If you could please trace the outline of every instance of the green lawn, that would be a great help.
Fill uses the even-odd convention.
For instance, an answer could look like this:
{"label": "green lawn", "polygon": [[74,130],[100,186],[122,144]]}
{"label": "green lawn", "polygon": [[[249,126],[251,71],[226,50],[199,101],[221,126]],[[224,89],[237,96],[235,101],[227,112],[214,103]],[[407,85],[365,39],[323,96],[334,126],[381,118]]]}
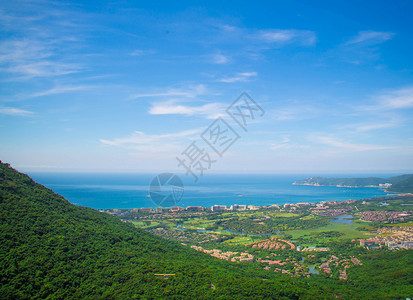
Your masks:
{"label": "green lawn", "polygon": [[353,224],[344,224],[331,222],[326,226],[314,229],[310,229],[294,230],[283,232],[287,235],[291,235],[294,239],[305,236],[309,236],[314,235],[318,233],[329,231],[337,231],[344,234],[343,236],[339,237],[339,239],[349,239],[366,238],[366,231],[360,231],[355,229],[358,227],[365,226],[369,224],[361,221],[353,221]]}
{"label": "green lawn", "polygon": [[161,223],[153,221],[149,221],[150,223],[148,226],[145,222],[141,221],[128,221],[131,223],[136,227],[141,228],[146,228],[150,227],[157,226]]}

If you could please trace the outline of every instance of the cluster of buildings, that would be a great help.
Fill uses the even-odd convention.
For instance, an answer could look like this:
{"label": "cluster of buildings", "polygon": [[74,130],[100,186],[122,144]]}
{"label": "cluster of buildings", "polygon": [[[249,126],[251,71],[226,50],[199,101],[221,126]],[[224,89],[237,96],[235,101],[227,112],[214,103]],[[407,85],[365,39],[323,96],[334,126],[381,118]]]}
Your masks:
{"label": "cluster of buildings", "polygon": [[385,189],[387,189],[391,187],[393,185],[390,183],[385,183],[383,184],[379,184],[379,187]]}
{"label": "cluster of buildings", "polygon": [[313,210],[313,213],[317,214],[317,215],[333,217],[343,215],[345,215],[352,212],[352,209],[315,209],[317,210]]}
{"label": "cluster of buildings", "polygon": [[220,251],[222,250],[216,249],[208,250],[198,246],[191,246],[191,248],[197,251],[200,251],[208,254],[219,259],[228,260],[229,260],[233,262],[253,262],[254,260],[254,256],[248,253],[244,252],[243,252],[239,254],[241,255],[237,256],[239,252],[230,252],[232,251],[224,252]]}
{"label": "cluster of buildings", "polygon": [[271,265],[276,264],[282,266],[288,263],[284,262],[280,261],[282,260],[262,260],[260,257],[257,261],[261,263],[268,263],[268,265]]}
{"label": "cluster of buildings", "polygon": [[151,208],[142,208],[138,209],[136,208],[131,211],[138,211],[144,213],[161,213],[165,211],[173,212],[190,211],[203,211],[204,209],[204,207],[200,206],[189,206],[186,208],[181,207],[177,206],[179,207],[170,207],[169,209],[165,209],[161,207],[158,207],[154,209],[150,207]]}
{"label": "cluster of buildings", "polygon": [[228,209],[226,205],[215,205],[211,206],[211,211],[219,211],[228,210],[233,211],[238,210],[242,211],[249,210],[257,210],[261,207],[258,207],[254,205],[243,205],[233,204],[235,205],[231,205]]}
{"label": "cluster of buildings", "polygon": [[391,221],[398,219],[398,220],[402,220],[409,217],[410,213],[409,212],[379,211],[366,211],[362,212],[357,213],[362,221],[374,221],[378,222]]}
{"label": "cluster of buildings", "polygon": [[271,249],[286,249],[288,245],[291,250],[295,249],[295,245],[291,242],[280,239],[273,237],[274,238],[264,240],[257,242],[246,244],[244,245],[247,246],[252,246],[252,248]]}
{"label": "cluster of buildings", "polygon": [[360,246],[365,247],[368,249],[372,249],[379,248],[378,242],[376,238],[372,238],[370,239],[361,239],[359,240],[360,244]]}
{"label": "cluster of buildings", "polygon": [[[242,205],[234,204],[229,207],[225,205],[214,205],[210,207],[210,211],[233,211],[258,210],[262,208],[273,209],[280,209],[295,210],[306,207],[312,206],[311,210],[318,211],[326,210],[332,205],[336,205],[342,203],[350,204],[355,202],[358,200],[347,200],[342,202],[334,201],[326,201],[319,203],[297,203],[293,204],[287,203],[283,205],[279,205],[275,204],[268,206]],[[151,213],[161,213],[166,211],[170,212],[193,211],[203,211],[209,209],[201,206],[189,206],[185,208],[177,206],[178,207],[174,207],[166,208],[158,207],[154,209],[150,207],[148,208],[135,208],[131,210],[132,212]],[[117,214],[121,213],[121,210],[114,209],[106,213],[113,214]]]}
{"label": "cluster of buildings", "polygon": [[[190,211],[203,211],[207,209],[201,206],[191,206],[185,207],[187,208],[176,206],[178,207],[171,207],[167,209],[166,208],[158,207],[154,209],[152,208],[142,208],[138,209],[136,208],[131,211],[146,213],[161,213],[165,211],[173,212]],[[214,205],[210,207],[211,211],[222,211],[226,210],[233,211],[240,210],[238,211],[252,210],[256,210],[260,209],[260,207],[253,205],[241,205],[235,204],[228,207],[225,205]]]}
{"label": "cluster of buildings", "polygon": [[374,233],[378,234],[376,237],[365,240],[360,240],[360,246],[366,247],[370,249],[380,247],[380,245],[384,245],[392,249],[413,249],[413,226],[402,226],[398,227],[389,227],[381,228],[373,232]]}
{"label": "cluster of buildings", "polygon": [[[413,249],[413,226],[402,226],[398,227],[391,227],[381,228],[377,230],[378,235],[376,238],[377,243],[381,244],[385,244],[386,246],[390,248],[409,249]],[[385,236],[379,236],[383,234]]]}
{"label": "cluster of buildings", "polygon": [[340,270],[339,271],[339,279],[342,280],[346,280],[348,279],[347,274],[347,269],[350,268],[350,263],[357,266],[358,265],[362,265],[362,264],[359,259],[353,256],[350,257],[350,259],[340,259],[337,257],[333,255],[331,255],[328,260],[320,265],[319,268],[327,274],[332,274],[331,265],[337,268],[341,266],[344,268]]}
{"label": "cluster of buildings", "polygon": [[330,248],[326,247],[311,247],[303,248],[300,246],[298,246],[297,249],[297,251],[308,252],[324,252],[331,251]]}

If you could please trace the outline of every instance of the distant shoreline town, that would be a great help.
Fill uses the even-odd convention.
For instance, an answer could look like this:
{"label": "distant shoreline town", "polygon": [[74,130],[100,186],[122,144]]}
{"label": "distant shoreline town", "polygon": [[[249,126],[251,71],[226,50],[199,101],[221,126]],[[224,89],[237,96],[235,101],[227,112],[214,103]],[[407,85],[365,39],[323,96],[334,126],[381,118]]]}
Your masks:
{"label": "distant shoreline town", "polygon": [[[349,199],[342,201],[324,201],[311,203],[309,202],[291,203],[266,205],[262,206],[252,205],[242,205],[234,204],[229,207],[225,205],[214,205],[210,207],[196,206],[187,206],[186,208],[179,206],[165,208],[160,206],[155,208],[149,207],[126,209],[105,209],[100,211],[110,214],[117,215],[125,211],[137,212],[144,213],[181,212],[185,211],[190,212],[196,212],[209,211],[214,212],[221,211],[254,211],[264,209],[275,209],[287,212],[294,212],[301,209],[307,209],[317,214],[323,215],[327,215],[325,212],[331,211],[331,207],[342,204],[353,204],[360,200],[362,205],[366,205],[369,203],[361,199]],[[344,209],[338,213],[343,214],[348,213]],[[412,194],[400,195],[409,197],[413,196]],[[376,199],[382,199],[384,200],[389,197],[380,197]],[[337,212],[330,216],[338,216]],[[385,202],[381,202],[385,206]]]}
{"label": "distant shoreline town", "polygon": [[[258,206],[254,205],[242,205],[234,204],[228,207],[225,205],[214,205],[210,207],[196,206],[189,206],[185,208],[179,206],[166,208],[162,207],[157,207],[154,209],[151,207],[136,208],[130,209],[135,212],[150,213],[160,213],[164,211],[174,212],[189,211],[210,211],[214,212],[219,211],[245,211],[249,210],[251,211],[263,209],[280,209],[284,208],[286,209],[295,210],[300,207],[312,206],[315,208],[309,208],[312,210],[324,210],[329,208],[328,204],[333,205],[340,203],[345,203],[350,204],[355,202],[358,200],[352,199],[348,200],[342,201],[327,201],[312,203],[307,202],[291,204],[290,203],[286,203],[282,205],[275,204],[271,205]],[[118,212],[123,211],[129,209],[105,209],[104,212],[111,211]]]}
{"label": "distant shoreline town", "polygon": [[[267,239],[258,241],[252,240],[246,246],[288,249],[294,249],[298,251],[309,252],[331,251],[330,247],[317,246],[305,243],[291,246],[286,246],[292,238],[285,239],[284,235],[279,236],[281,231],[293,230],[288,226],[298,226],[290,224],[285,218],[295,217],[297,222],[301,222],[296,229],[305,230],[312,228],[310,223],[316,220],[325,226],[329,222],[350,224],[355,220],[366,222],[357,227],[356,232],[365,232],[365,234],[354,234],[360,238],[350,240],[368,249],[378,249],[384,246],[391,250],[408,249],[413,249],[413,228],[410,221],[413,211],[409,209],[412,204],[413,195],[381,197],[369,199],[350,199],[342,201],[323,201],[312,203],[308,202],[277,204],[263,206],[234,204],[230,206],[222,205],[213,205],[209,207],[197,206],[161,208],[108,209],[101,212],[116,216],[126,223],[131,222],[136,226],[145,228],[151,232],[166,237],[175,238],[182,242],[191,240],[192,235],[199,235],[199,243],[205,243],[223,239],[221,234],[250,235]],[[241,256],[233,256],[231,252],[214,249],[210,251],[204,247],[191,245],[193,249],[207,253],[218,258],[241,262],[246,262],[255,260],[254,256],[241,253]],[[345,234],[331,229],[320,238]],[[198,223],[186,226],[191,219],[198,219]],[[396,203],[401,207],[395,210],[390,208]],[[379,225],[385,223],[392,227],[383,228]],[[269,223],[276,227],[267,228],[265,224]],[[259,262],[274,262],[271,260],[265,259]],[[367,234],[376,237],[363,237]],[[282,227],[276,222],[282,222]],[[278,264],[284,264],[277,259]],[[277,221],[277,216],[282,219]],[[203,221],[206,225],[202,226]],[[346,278],[345,273],[342,277]]]}

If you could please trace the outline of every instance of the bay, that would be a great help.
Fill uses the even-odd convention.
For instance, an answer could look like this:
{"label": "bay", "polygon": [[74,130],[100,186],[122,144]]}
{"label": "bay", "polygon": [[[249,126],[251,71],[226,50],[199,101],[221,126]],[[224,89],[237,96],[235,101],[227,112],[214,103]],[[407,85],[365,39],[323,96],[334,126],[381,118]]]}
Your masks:
{"label": "bay", "polygon": [[[198,206],[209,207],[213,205],[224,205],[229,206],[233,204],[261,206],[265,205],[306,202],[333,201],[342,201],[350,199],[366,199],[374,197],[380,197],[388,195],[383,191],[377,188],[322,187],[291,185],[295,181],[313,176],[314,174],[285,175],[257,174],[209,174],[202,177],[196,184],[190,176],[182,174],[180,177],[184,184],[184,194],[178,205],[183,207],[192,206]],[[82,173],[28,173],[33,179],[65,197],[72,204],[89,207],[96,209],[157,207],[148,196],[150,183],[156,174]],[[347,174],[345,175],[327,175],[331,177],[354,177]]]}

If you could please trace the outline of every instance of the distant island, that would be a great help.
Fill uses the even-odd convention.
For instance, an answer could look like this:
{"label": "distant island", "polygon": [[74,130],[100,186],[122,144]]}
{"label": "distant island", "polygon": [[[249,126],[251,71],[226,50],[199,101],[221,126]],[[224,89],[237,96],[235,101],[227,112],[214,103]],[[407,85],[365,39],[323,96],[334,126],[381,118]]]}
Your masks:
{"label": "distant island", "polygon": [[336,178],[316,177],[312,177],[297,181],[292,184],[294,185],[301,185],[324,186],[351,187],[378,187],[386,189],[388,192],[403,193],[413,193],[413,174],[407,174],[405,175],[395,176],[387,178],[372,177],[358,178]]}

